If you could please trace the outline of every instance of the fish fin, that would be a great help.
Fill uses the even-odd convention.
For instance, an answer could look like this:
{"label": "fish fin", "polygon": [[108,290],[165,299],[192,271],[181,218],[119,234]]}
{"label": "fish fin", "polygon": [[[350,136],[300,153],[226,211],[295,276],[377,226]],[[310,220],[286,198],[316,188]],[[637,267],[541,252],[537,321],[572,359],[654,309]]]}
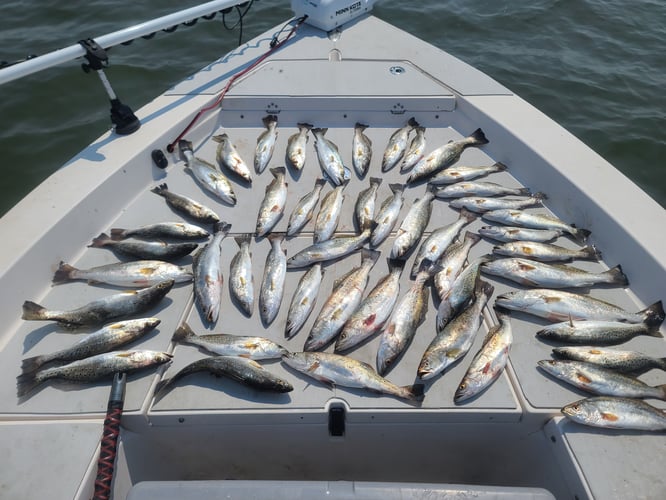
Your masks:
{"label": "fish fin", "polygon": [[358,122],[355,125],[355,129],[359,129],[362,131],[363,131],[368,128],[368,125],[362,124]]}
{"label": "fish fin", "polygon": [[99,236],[93,239],[90,245],[87,246],[90,248],[100,248],[104,247],[113,241],[106,233],[102,232]]}
{"label": "fish fin", "polygon": [[411,117],[408,121],[408,125],[409,125],[413,128],[419,127],[420,126],[418,122],[416,121],[415,117]]}
{"label": "fish fin", "polygon": [[299,129],[304,128],[311,130],[313,127],[313,125],[308,123],[297,123],[297,125]]}
{"label": "fish fin", "polygon": [[402,388],[408,391],[409,396],[408,396],[410,400],[417,401],[423,401],[425,397],[425,384],[418,383],[411,385],[403,386]]}
{"label": "fish fin", "polygon": [[346,273],[339,277],[334,280],[333,286],[333,290],[335,290],[352,274],[358,270],[359,269],[355,267],[348,271]]}
{"label": "fish fin", "polygon": [[[517,195],[528,196],[532,196],[532,193],[530,189],[528,188],[522,187],[524,188],[518,188],[517,193],[519,194]],[[542,193],[537,193],[535,196],[539,194],[544,194]]]}
{"label": "fish fin", "polygon": [[658,398],[666,401],[666,384],[661,384],[654,387],[655,388],[661,390],[662,394],[661,397]]}
{"label": "fish fin", "polygon": [[504,163],[500,162],[497,162],[492,166],[498,170],[496,171],[503,171],[508,169],[508,168]]}
{"label": "fish fin", "polygon": [[42,381],[37,378],[38,371],[27,373],[23,373],[17,377],[17,397],[21,398],[33,391],[36,387],[40,385]]}
{"label": "fish fin", "polygon": [[619,416],[617,414],[609,412],[601,412],[601,418],[606,421],[615,422],[619,420]]}
{"label": "fish fin", "polygon": [[372,185],[378,186],[382,184],[383,180],[382,178],[376,177],[370,177],[369,182],[370,186],[374,186]]}
{"label": "fish fin", "polygon": [[213,141],[220,143],[228,139],[228,135],[225,133],[217,135],[216,135],[212,137]]}
{"label": "fish fin", "polygon": [[171,341],[176,343],[180,343],[187,342],[191,339],[197,336],[188,323],[184,321],[180,326],[178,326],[173,335]]}
{"label": "fish fin", "polygon": [[476,144],[481,145],[489,143],[489,142],[481,128],[477,128],[469,137],[473,140],[475,145]]}
{"label": "fish fin", "polygon": [[664,337],[659,331],[659,328],[666,318],[666,314],[664,310],[662,301],[660,300],[638,313],[644,316],[644,322],[648,328],[648,335],[656,337]]}
{"label": "fish fin", "polygon": [[394,259],[388,258],[387,260],[389,271],[389,273],[399,269],[402,271],[405,267],[406,261],[401,259]]}
{"label": "fish fin", "polygon": [[394,184],[389,184],[389,188],[391,189],[392,193],[400,193],[404,192],[405,186],[404,184],[396,183],[392,183]]}
{"label": "fish fin", "polygon": [[155,389],[153,396],[154,400],[156,401],[161,398],[175,381],[173,377],[161,380],[156,384]]}
{"label": "fish fin", "polygon": [[126,238],[125,234],[127,230],[123,228],[111,228],[110,231],[110,238],[115,241],[122,240]]}
{"label": "fish fin", "polygon": [[372,260],[374,264],[378,259],[381,254],[381,252],[380,251],[367,248],[362,248],[361,251],[361,256],[362,262],[366,260]]}
{"label": "fish fin", "polygon": [[59,267],[56,271],[52,280],[53,284],[60,284],[68,282],[77,279],[72,276],[72,274],[79,270],[74,267],[61,261],[59,264]]}
{"label": "fish fin", "polygon": [[46,363],[47,360],[44,359],[44,356],[35,356],[22,360],[22,364],[21,368],[23,374],[30,373],[36,371],[41,368],[42,365]]}
{"label": "fish fin", "polygon": [[274,167],[269,169],[269,170],[274,177],[277,178],[286,174],[286,169],[283,165],[279,167]]}
{"label": "fish fin", "polygon": [[239,246],[241,248],[243,244],[252,242],[251,241],[253,236],[252,233],[244,233],[234,237],[234,239]]}
{"label": "fish fin", "polygon": [[47,309],[44,307],[31,301],[25,301],[22,307],[23,312],[22,319],[27,320],[38,320],[47,319],[46,315]]}
{"label": "fish fin", "polygon": [[578,228],[575,224],[570,224],[573,229],[571,232],[572,236],[577,240],[582,243],[586,242],[588,238],[591,234],[591,231],[582,228]]}
{"label": "fish fin", "polygon": [[475,295],[484,294],[489,298],[492,294],[494,291],[494,286],[487,282],[480,280],[476,283],[475,291]]}
{"label": "fish fin", "polygon": [[311,131],[314,134],[320,134],[323,136],[325,135],[328,130],[328,128],[312,128]]}
{"label": "fish fin", "polygon": [[629,286],[629,282],[627,276],[623,272],[621,265],[617,265],[604,273],[603,274],[609,275],[611,279],[613,284],[624,287]]}
{"label": "fish fin", "polygon": [[186,151],[193,152],[193,146],[192,142],[187,140],[182,139],[178,141],[178,147],[181,153],[185,152]]}

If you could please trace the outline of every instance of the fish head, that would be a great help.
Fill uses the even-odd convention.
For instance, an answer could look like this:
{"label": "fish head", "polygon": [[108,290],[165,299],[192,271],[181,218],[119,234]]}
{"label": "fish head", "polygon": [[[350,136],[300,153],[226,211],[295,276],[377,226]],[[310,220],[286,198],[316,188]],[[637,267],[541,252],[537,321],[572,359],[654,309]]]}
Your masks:
{"label": "fish head", "polygon": [[286,365],[291,367],[299,371],[308,371],[313,364],[311,353],[303,352],[291,352],[289,353],[284,353],[281,358]]}

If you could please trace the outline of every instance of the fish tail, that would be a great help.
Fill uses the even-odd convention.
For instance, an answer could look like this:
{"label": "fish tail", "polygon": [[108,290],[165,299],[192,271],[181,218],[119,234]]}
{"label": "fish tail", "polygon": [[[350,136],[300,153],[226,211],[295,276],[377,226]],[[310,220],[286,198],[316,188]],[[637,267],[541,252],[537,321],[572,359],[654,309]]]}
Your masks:
{"label": "fish tail", "polygon": [[241,247],[246,243],[250,243],[252,239],[253,235],[252,233],[245,233],[234,237],[234,239],[239,246],[240,247]]}
{"label": "fish tail", "polygon": [[281,176],[285,176],[286,172],[286,167],[282,166],[278,167],[274,167],[270,169],[269,170],[274,177],[277,178]]}
{"label": "fish tail", "polygon": [[660,338],[664,336],[658,331],[666,316],[666,314],[664,310],[662,301],[660,300],[638,313],[644,316],[644,322],[648,328],[648,335]]}
{"label": "fish tail", "polygon": [[627,277],[623,272],[620,264],[614,267],[603,273],[609,277],[611,283],[621,286],[625,287],[629,285],[629,282]]}
{"label": "fish tail", "polygon": [[285,237],[285,233],[273,232],[269,233],[266,237],[272,245],[274,241],[278,241],[279,242],[283,241]]}
{"label": "fish tail", "polygon": [[313,125],[308,123],[297,123],[298,128],[300,129],[304,128],[308,130],[309,130],[313,129]]}
{"label": "fish tail", "polygon": [[278,119],[279,118],[275,115],[268,115],[262,118],[262,122],[266,128],[270,128],[270,127],[272,123],[277,123]]}
{"label": "fish tail", "polygon": [[30,301],[25,301],[22,307],[23,310],[22,319],[27,320],[39,320],[48,319],[47,310],[46,308],[34,302]]}
{"label": "fish tail", "polygon": [[387,261],[389,269],[389,273],[393,272],[394,270],[403,269],[406,263],[406,261],[401,259],[396,259],[388,258]]}
{"label": "fish tail", "polygon": [[225,234],[227,234],[231,228],[231,224],[221,221],[214,223],[213,230],[214,234],[221,232]]}
{"label": "fish tail", "polygon": [[166,183],[163,183],[151,189],[151,193],[152,192],[161,196],[166,196],[166,192],[168,192],[168,187]]}
{"label": "fish tail", "polygon": [[155,401],[159,400],[167,391],[175,380],[175,378],[164,379],[159,381],[155,387],[155,390],[153,396]]}
{"label": "fish tail", "polygon": [[[519,195],[530,196],[532,195],[531,190],[528,188],[524,187],[518,189],[517,192]],[[539,194],[544,194],[542,193],[536,193]]]}
{"label": "fish tail", "polygon": [[171,341],[175,343],[184,343],[197,336],[187,322],[183,322],[176,330],[173,335]]}
{"label": "fish tail", "polygon": [[463,207],[460,211],[459,219],[463,219],[469,223],[473,222],[477,217],[477,215]]}
{"label": "fish tail", "polygon": [[323,187],[327,182],[327,180],[323,178],[317,178],[315,181],[315,187],[319,186]]}
{"label": "fish tail", "polygon": [[122,240],[126,238],[126,232],[127,230],[123,228],[112,228],[110,231],[110,238],[115,241]]}
{"label": "fish tail", "polygon": [[533,195],[533,198],[540,203],[548,199],[548,197],[545,193],[541,192],[538,192]]}
{"label": "fish tail", "polygon": [[382,184],[383,179],[378,177],[370,177],[369,182],[371,186],[378,186]]}
{"label": "fish tail", "polygon": [[374,250],[367,248],[362,248],[361,250],[361,254],[362,262],[366,260],[371,260],[375,263],[377,261],[381,253],[380,251]]}
{"label": "fish tail", "polygon": [[59,268],[55,271],[52,282],[55,284],[60,284],[68,282],[76,279],[74,275],[78,269],[72,266],[61,261],[59,264]]}
{"label": "fish tail", "polygon": [[420,383],[401,387],[406,391],[407,395],[406,395],[408,399],[419,402],[424,400],[425,396],[425,385]]}
{"label": "fish tail", "polygon": [[408,121],[408,125],[409,125],[413,128],[419,127],[420,126],[419,124],[414,117],[411,117]]}
{"label": "fish tail", "polygon": [[328,130],[328,128],[312,128],[311,131],[314,134],[320,134],[323,136],[325,135]]}
{"label": "fish tail", "polygon": [[22,360],[22,364],[21,369],[23,374],[31,373],[37,371],[44,364],[49,361],[48,357],[43,355],[32,357]]}
{"label": "fish tail", "polygon": [[469,137],[471,139],[471,143],[474,145],[481,145],[486,144],[489,142],[481,128],[477,128]]}
{"label": "fish tail", "polygon": [[227,134],[225,132],[224,134],[212,136],[212,138],[214,141],[219,143],[222,142],[228,138]]}
{"label": "fish tail", "polygon": [[588,245],[581,249],[581,253],[582,253],[584,258],[586,259],[599,261],[602,257],[601,251],[597,249],[594,245]]}
{"label": "fish tail", "polygon": [[33,371],[34,372],[23,373],[17,377],[17,397],[21,398],[32,392],[35,388],[41,384],[42,382],[41,378],[37,377],[39,372]]}
{"label": "fish tail", "polygon": [[468,231],[464,234],[464,239],[467,240],[471,241],[472,245],[473,245],[477,243],[481,240],[481,236],[479,234]]}
{"label": "fish tail", "polygon": [[487,282],[479,280],[476,285],[475,293],[477,298],[482,294],[484,294],[489,298],[494,291],[494,286]]}
{"label": "fish tail", "polygon": [[181,139],[178,143],[179,150],[182,152],[189,151],[189,152],[193,152],[193,146],[192,142],[187,140]]}
{"label": "fish tail", "polygon": [[368,128],[368,125],[362,124],[358,122],[355,124],[355,128],[360,130],[363,131]]}
{"label": "fish tail", "polygon": [[497,171],[504,171],[508,169],[508,168],[504,163],[500,162],[496,162],[493,166],[496,170]]}
{"label": "fish tail", "polygon": [[576,227],[574,224],[570,224],[573,229],[571,232],[572,236],[580,242],[582,243],[586,242],[589,236],[591,235],[591,231],[590,231],[586,229]]}
{"label": "fish tail", "polygon": [[666,357],[662,357],[664,358],[655,358],[655,363],[656,367],[662,370],[666,371]]}
{"label": "fish tail", "polygon": [[660,385],[654,386],[654,388],[660,390],[662,394],[659,397],[660,400],[662,400],[666,401],[666,384],[662,384]]}
{"label": "fish tail", "polygon": [[391,189],[392,193],[400,193],[404,192],[405,186],[404,184],[396,183],[392,183],[394,184],[389,184],[389,188]]}
{"label": "fish tail", "polygon": [[107,234],[103,232],[97,237],[93,239],[90,245],[87,246],[90,248],[102,248],[106,246],[111,242],[113,241]]}

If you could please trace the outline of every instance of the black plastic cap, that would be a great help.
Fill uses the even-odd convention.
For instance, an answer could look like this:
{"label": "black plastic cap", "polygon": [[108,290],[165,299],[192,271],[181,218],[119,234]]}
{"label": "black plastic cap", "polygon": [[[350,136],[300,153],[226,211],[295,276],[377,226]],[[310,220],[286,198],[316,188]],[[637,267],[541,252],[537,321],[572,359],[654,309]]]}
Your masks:
{"label": "black plastic cap", "polygon": [[163,153],[161,149],[156,149],[151,152],[151,156],[154,163],[157,167],[161,169],[165,169],[168,165],[168,160],[164,153]]}

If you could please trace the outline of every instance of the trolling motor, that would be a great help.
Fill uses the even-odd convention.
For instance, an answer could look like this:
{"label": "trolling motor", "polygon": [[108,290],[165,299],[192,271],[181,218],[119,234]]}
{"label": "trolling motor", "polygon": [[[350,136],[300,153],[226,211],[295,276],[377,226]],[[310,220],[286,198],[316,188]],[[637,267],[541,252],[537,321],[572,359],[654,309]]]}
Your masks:
{"label": "trolling motor", "polygon": [[103,68],[108,66],[108,57],[105,50],[92,39],[78,41],[79,43],[86,51],[85,57],[88,62],[81,65],[84,72],[89,73],[91,70],[96,72],[100,79],[108,95],[111,104],[110,115],[116,133],[120,135],[127,135],[131,134],[139,129],[141,124],[139,120],[134,114],[131,108],[120,101],[113,90],[110,83],[105,74]]}
{"label": "trolling motor", "polygon": [[291,0],[291,7],[296,17],[300,17],[304,15],[308,16],[306,23],[316,27],[325,31],[330,31],[358,17],[371,11],[376,0]]}

